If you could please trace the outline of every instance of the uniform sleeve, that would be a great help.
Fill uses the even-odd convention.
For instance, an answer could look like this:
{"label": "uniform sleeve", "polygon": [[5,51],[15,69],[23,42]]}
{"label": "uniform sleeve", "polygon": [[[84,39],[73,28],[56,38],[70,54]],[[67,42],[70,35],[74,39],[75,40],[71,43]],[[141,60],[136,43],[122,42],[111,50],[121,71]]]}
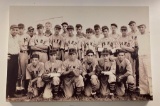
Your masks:
{"label": "uniform sleeve", "polygon": [[126,68],[127,72],[122,76],[124,77],[128,77],[126,76],[132,75],[132,67],[130,61],[126,59]]}
{"label": "uniform sleeve", "polygon": [[38,75],[39,77],[42,76],[42,75],[45,71],[44,67],[44,63],[41,63],[41,64],[39,68],[39,74]]}
{"label": "uniform sleeve", "polygon": [[26,80],[32,79],[31,78],[31,77],[29,69],[29,65],[27,65],[26,72]]}
{"label": "uniform sleeve", "polygon": [[45,40],[44,45],[49,46],[50,45],[49,41],[49,37],[45,37]]}

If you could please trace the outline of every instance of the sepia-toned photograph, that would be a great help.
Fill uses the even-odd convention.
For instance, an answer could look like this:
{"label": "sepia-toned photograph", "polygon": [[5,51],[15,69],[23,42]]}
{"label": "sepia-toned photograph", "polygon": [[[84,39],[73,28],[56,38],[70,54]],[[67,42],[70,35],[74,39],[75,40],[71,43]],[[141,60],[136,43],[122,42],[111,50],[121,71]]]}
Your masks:
{"label": "sepia-toned photograph", "polygon": [[6,93],[6,101],[11,102],[35,102],[74,101],[146,101],[153,100],[152,85],[151,59],[150,42],[149,11],[149,6],[67,6],[10,6],[9,23],[8,49]]}

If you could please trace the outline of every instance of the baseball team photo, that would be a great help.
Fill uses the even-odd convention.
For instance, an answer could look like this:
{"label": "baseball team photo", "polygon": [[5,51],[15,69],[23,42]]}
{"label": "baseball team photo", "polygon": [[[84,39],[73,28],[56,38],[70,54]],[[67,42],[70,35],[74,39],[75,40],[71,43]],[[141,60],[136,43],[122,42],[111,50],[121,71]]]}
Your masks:
{"label": "baseball team photo", "polygon": [[27,102],[56,101],[136,101],[144,101],[153,100],[152,85],[151,57],[150,42],[149,11],[149,7],[145,6],[120,6],[122,7],[116,6],[11,6],[10,8],[8,46],[8,52],[6,84],[6,101],[11,102]]}

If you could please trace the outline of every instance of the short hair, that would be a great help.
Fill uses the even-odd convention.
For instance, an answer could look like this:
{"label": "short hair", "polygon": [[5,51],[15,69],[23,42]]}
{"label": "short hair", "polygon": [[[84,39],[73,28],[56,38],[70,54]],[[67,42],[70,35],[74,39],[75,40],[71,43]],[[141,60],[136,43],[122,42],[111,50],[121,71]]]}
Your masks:
{"label": "short hair", "polygon": [[80,24],[76,24],[76,28],[80,28],[81,27],[82,29],[82,25]]}
{"label": "short hair", "polygon": [[109,28],[106,26],[102,26],[102,33],[106,28],[109,32]]}
{"label": "short hair", "polygon": [[44,24],[51,24],[52,26],[51,22],[47,22]]}
{"label": "short hair", "polygon": [[94,26],[94,30],[96,30],[100,28],[100,25],[99,24],[95,24]]}
{"label": "short hair", "polygon": [[37,24],[37,29],[44,28],[43,24]]}
{"label": "short hair", "polygon": [[111,26],[116,26],[114,27],[118,28],[118,25],[114,23],[112,23]]}
{"label": "short hair", "polygon": [[18,26],[19,29],[21,29],[25,28],[25,25],[23,23],[19,23]]}
{"label": "short hair", "polygon": [[74,30],[74,27],[72,25],[68,25],[67,30],[71,29]]}
{"label": "short hair", "polygon": [[93,30],[91,28],[87,28],[86,31],[86,33],[93,33]]}

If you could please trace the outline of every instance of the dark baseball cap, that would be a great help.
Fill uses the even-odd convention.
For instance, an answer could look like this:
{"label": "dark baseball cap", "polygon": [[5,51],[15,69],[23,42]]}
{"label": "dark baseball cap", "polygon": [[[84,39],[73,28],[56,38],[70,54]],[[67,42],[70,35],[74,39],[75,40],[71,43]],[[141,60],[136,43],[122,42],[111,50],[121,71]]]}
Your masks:
{"label": "dark baseball cap", "polygon": [[126,53],[126,51],[121,49],[118,49],[116,50],[117,54],[122,53]]}
{"label": "dark baseball cap", "polygon": [[57,50],[56,49],[52,49],[49,51],[49,55],[52,55],[57,54]]}
{"label": "dark baseball cap", "polygon": [[39,60],[39,55],[34,53],[34,54],[31,55],[32,60],[34,58],[38,58]]}
{"label": "dark baseball cap", "polygon": [[89,49],[86,51],[86,55],[90,54],[88,53],[93,53],[94,56],[94,54],[93,50]]}
{"label": "dark baseball cap", "polygon": [[37,29],[39,29],[44,28],[43,24],[37,24]]}
{"label": "dark baseball cap", "polygon": [[18,25],[19,30],[20,28],[23,29],[25,27],[24,24],[20,23]]}
{"label": "dark baseball cap", "polygon": [[145,27],[147,26],[145,24],[141,24],[137,26],[138,28],[142,26],[146,26]]}
{"label": "dark baseball cap", "polygon": [[113,26],[118,27],[117,24],[113,23],[110,25]]}
{"label": "dark baseball cap", "polygon": [[68,25],[68,23],[67,22],[64,22],[60,25],[64,26],[62,25]]}
{"label": "dark baseball cap", "polygon": [[74,31],[74,27],[72,25],[68,25],[67,30],[69,29],[73,29]]}
{"label": "dark baseball cap", "polygon": [[109,30],[110,29],[106,26],[102,26],[102,31],[106,30],[105,29]]}
{"label": "dark baseball cap", "polygon": [[61,26],[59,25],[55,25],[55,28],[60,29],[61,29]]}
{"label": "dark baseball cap", "polygon": [[104,48],[101,54],[104,55],[111,54],[111,51],[106,48]]}
{"label": "dark baseball cap", "polygon": [[99,24],[95,24],[94,26],[94,30],[96,30],[100,28],[100,25]]}
{"label": "dark baseball cap", "polygon": [[31,25],[29,28],[28,26],[28,31],[34,30],[34,29]]}
{"label": "dark baseball cap", "polygon": [[18,25],[12,25],[11,24],[10,29],[17,28],[18,28]]}
{"label": "dark baseball cap", "polygon": [[87,28],[86,31],[86,33],[93,33],[93,29],[89,28]]}
{"label": "dark baseball cap", "polygon": [[69,55],[71,55],[75,53],[76,54],[77,53],[75,48],[70,48],[69,51]]}
{"label": "dark baseball cap", "polygon": [[121,26],[121,30],[127,30],[127,27],[125,26]]}
{"label": "dark baseball cap", "polygon": [[130,21],[128,25],[130,25],[137,22],[134,21]]}

